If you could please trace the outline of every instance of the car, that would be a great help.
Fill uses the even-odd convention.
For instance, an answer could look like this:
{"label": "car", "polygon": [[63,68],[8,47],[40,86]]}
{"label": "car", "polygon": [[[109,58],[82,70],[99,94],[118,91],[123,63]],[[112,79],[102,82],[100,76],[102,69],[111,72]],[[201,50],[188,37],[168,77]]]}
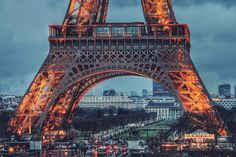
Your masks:
{"label": "car", "polygon": [[7,152],[9,151],[5,148],[2,148],[1,147],[0,152],[1,155],[9,153]]}
{"label": "car", "polygon": [[63,145],[59,145],[59,146],[54,147],[57,149],[66,149],[67,147]]}

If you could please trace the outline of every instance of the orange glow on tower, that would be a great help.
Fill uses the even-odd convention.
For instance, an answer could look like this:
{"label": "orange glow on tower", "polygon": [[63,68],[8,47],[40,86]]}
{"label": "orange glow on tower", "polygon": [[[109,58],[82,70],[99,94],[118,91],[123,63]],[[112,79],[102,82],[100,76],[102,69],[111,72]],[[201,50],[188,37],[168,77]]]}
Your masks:
{"label": "orange glow on tower", "polygon": [[[71,0],[65,17],[62,25],[50,26],[50,34],[49,38],[50,46],[50,52],[46,60],[31,84],[17,110],[16,114],[10,121],[9,130],[13,133],[21,135],[37,131],[41,134],[41,131],[59,130],[71,123],[72,114],[78,103],[81,99],[92,87],[101,82],[119,76],[130,75],[146,77],[153,79],[162,85],[172,93],[181,103],[186,112],[207,115],[213,124],[219,128],[219,133],[223,135],[227,133],[222,121],[212,105],[212,101],[197,72],[190,57],[190,36],[187,24],[177,24],[171,4],[171,0],[142,0],[143,10],[147,24],[127,24],[123,25],[115,24],[105,24],[106,20],[108,7],[108,0]],[[113,28],[124,28],[124,33],[116,35]],[[104,29],[102,33],[109,33],[101,37],[96,33],[99,31],[98,26]],[[139,34],[127,33],[128,27],[138,31]],[[207,130],[207,121],[201,124]]]}

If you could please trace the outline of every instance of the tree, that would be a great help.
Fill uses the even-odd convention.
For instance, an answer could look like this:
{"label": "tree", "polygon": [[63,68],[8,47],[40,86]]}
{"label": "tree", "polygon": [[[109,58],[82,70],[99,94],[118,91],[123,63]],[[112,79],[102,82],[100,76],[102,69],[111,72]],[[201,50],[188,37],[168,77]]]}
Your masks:
{"label": "tree", "polygon": [[119,108],[118,111],[119,112],[116,114],[121,115],[129,114],[129,111],[125,109],[121,108]]}
{"label": "tree", "polygon": [[10,119],[11,118],[13,113],[8,111],[4,112],[1,112],[0,115],[0,121],[1,119],[0,128],[0,137],[7,137],[8,135],[7,131],[8,123]]}
{"label": "tree", "polygon": [[103,111],[99,109],[98,109],[96,113],[96,117],[99,118],[103,117]]}
{"label": "tree", "polygon": [[179,119],[177,123],[173,128],[172,130],[176,130],[179,133],[186,133],[194,131],[196,128],[196,127],[193,122],[193,116],[194,118],[193,114],[185,112]]}
{"label": "tree", "polygon": [[236,131],[236,108],[234,108],[230,110],[223,108],[225,107],[216,106],[216,109],[220,115],[220,116],[222,119],[229,132],[229,133],[233,135],[233,140],[235,140],[236,142],[236,133],[235,135]]}

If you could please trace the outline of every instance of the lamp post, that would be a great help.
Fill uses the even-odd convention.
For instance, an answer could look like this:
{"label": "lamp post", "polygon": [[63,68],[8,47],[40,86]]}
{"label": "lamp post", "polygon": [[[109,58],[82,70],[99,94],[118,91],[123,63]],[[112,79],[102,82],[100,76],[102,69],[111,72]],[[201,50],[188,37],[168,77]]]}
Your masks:
{"label": "lamp post", "polygon": [[[147,140],[149,135],[148,133],[149,129],[148,131],[149,128],[147,123],[146,128],[147,136]],[[148,118],[147,117],[147,119],[148,119]]]}

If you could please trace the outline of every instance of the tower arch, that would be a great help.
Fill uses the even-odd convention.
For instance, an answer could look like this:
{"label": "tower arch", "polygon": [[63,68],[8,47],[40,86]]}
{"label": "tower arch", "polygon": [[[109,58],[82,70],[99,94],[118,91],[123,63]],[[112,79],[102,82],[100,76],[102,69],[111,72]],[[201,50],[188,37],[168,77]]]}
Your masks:
{"label": "tower arch", "polygon": [[[215,128],[219,134],[227,134],[224,124],[214,107],[211,99],[190,57],[190,33],[187,24],[177,24],[172,7],[171,0],[142,0],[143,10],[147,24],[123,23],[106,23],[108,0],[71,0],[64,20],[62,25],[54,25],[50,26],[49,42],[50,42],[50,50],[49,54],[26,93],[17,110],[16,114],[11,120],[9,124],[9,130],[13,133],[21,135],[32,132],[32,128],[35,128],[34,133],[40,133],[46,127],[48,130],[62,127],[66,120],[69,124],[69,118],[73,110],[75,105],[87,91],[96,84],[110,78],[126,75],[136,75],[150,78],[158,82],[167,89],[180,101],[186,112],[190,113],[194,113],[208,117],[209,121],[196,123],[202,128],[207,131],[209,122],[214,124]],[[56,126],[55,121],[61,121],[60,125]]]}

